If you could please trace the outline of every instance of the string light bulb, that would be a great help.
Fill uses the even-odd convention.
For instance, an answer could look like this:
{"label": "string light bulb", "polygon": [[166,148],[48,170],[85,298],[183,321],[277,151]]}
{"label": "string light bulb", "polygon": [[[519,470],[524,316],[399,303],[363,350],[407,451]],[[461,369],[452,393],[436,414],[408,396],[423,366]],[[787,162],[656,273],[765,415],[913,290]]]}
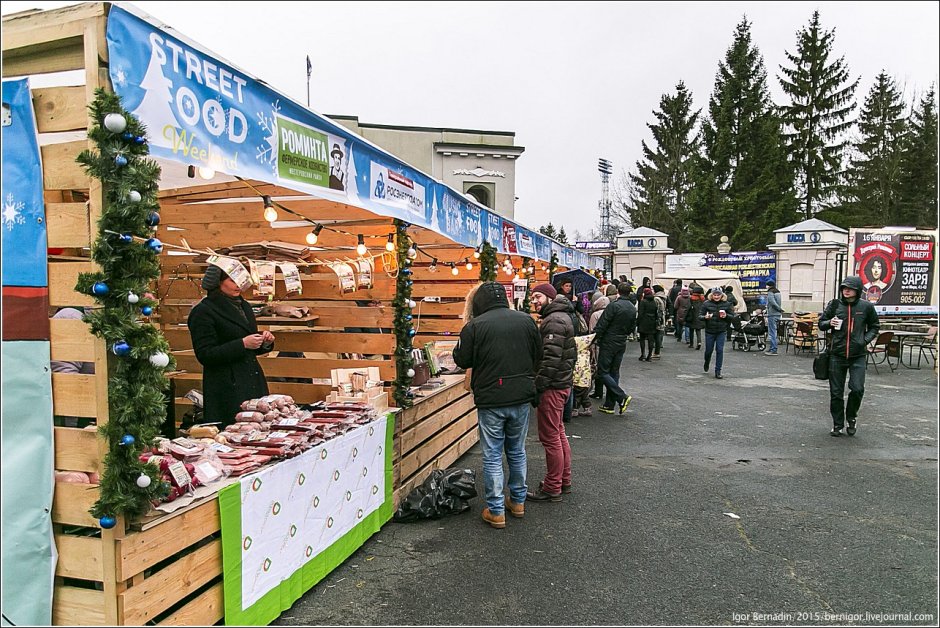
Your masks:
{"label": "string light bulb", "polygon": [[438,261],[437,259],[432,257],[432,259],[431,263],[428,268],[429,272],[437,272],[438,268],[437,265]]}
{"label": "string light bulb", "polygon": [[473,267],[473,264],[468,260],[466,264],[466,268],[468,271],[472,271]]}
{"label": "string light bulb", "polygon": [[409,259],[413,259],[417,257],[417,251],[416,249],[412,244],[407,251],[407,256]]}
{"label": "string light bulb", "polygon": [[306,235],[306,242],[310,245],[316,245],[318,241],[319,235],[323,228],[323,225],[317,224],[311,232]]}
{"label": "string light bulb", "polygon": [[358,237],[358,243],[356,249],[358,255],[363,256],[367,253],[367,248],[364,242],[364,237],[362,234],[358,234],[357,239]]}
{"label": "string light bulb", "polygon": [[478,260],[481,256],[482,243],[481,245],[476,248],[473,253],[473,257]]}
{"label": "string light bulb", "polygon": [[456,276],[460,273],[455,263],[451,262],[453,263],[450,263],[452,275]]}
{"label": "string light bulb", "polygon": [[270,223],[276,221],[278,218],[278,213],[276,209],[270,196],[263,196],[264,214],[263,212],[264,219]]}
{"label": "string light bulb", "polygon": [[388,252],[394,251],[395,247],[394,238],[394,234],[390,233],[385,247]]}
{"label": "string light bulb", "polygon": [[201,166],[198,169],[198,173],[201,178],[205,180],[209,180],[213,179],[216,173],[214,169],[209,167]]}

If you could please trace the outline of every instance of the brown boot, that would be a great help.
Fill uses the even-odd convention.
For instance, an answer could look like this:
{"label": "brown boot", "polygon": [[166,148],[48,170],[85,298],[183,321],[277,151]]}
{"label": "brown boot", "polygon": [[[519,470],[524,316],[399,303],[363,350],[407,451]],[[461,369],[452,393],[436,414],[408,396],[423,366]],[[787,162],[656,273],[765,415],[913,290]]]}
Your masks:
{"label": "brown boot", "polygon": [[483,520],[493,527],[499,529],[505,528],[506,526],[505,514],[495,515],[491,514],[488,508],[483,508],[482,515]]}
{"label": "brown boot", "polygon": [[519,504],[512,502],[509,495],[505,495],[505,502],[507,510],[513,517],[520,518],[524,517],[525,507],[524,503]]}

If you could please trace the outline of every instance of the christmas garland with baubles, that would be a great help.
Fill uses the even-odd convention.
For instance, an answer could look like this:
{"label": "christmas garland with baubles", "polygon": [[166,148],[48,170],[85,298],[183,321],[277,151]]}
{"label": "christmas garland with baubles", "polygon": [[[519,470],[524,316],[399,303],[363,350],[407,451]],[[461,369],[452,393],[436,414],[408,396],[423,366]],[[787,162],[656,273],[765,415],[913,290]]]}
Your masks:
{"label": "christmas garland with baubles", "polygon": [[122,107],[119,97],[98,88],[94,102],[89,107],[93,122],[88,134],[95,148],[83,151],[77,159],[87,173],[102,182],[103,207],[91,256],[101,271],[79,274],[76,291],[94,296],[98,306],[87,309],[84,318],[94,335],[104,339],[115,359],[109,360],[109,420],[98,432],[109,443],[100,484],[100,497],[89,511],[104,529],[114,527],[119,516],[130,518],[148,513],[152,503],[168,495],[169,486],[162,481],[159,467],[139,461],[141,452],[150,448],[166,416],[164,391],[169,387],[164,371],[173,365],[167,341],[149,319],[158,303],[147,289],[160,276],[159,257],[163,245],[153,236],[160,220],[157,196],[161,167],[149,157],[145,127]]}
{"label": "christmas garland with baubles", "polygon": [[396,219],[396,259],[398,268],[395,297],[393,301],[394,313],[394,328],[396,336],[397,374],[393,388],[393,396],[398,408],[410,408],[413,404],[413,394],[410,390],[415,374],[412,342],[416,332],[413,326],[413,311],[417,304],[411,299],[413,282],[412,262],[417,256],[417,252],[406,230],[407,225]]}
{"label": "christmas garland with baubles", "polygon": [[496,280],[498,264],[496,254],[496,248],[484,240],[482,244],[479,261],[480,265],[480,282],[491,282]]}

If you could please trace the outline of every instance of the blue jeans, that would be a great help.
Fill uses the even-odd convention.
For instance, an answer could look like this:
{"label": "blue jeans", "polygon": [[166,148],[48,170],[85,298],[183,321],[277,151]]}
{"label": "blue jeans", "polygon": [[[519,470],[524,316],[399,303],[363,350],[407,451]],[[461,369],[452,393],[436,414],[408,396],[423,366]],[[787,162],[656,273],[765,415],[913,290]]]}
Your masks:
{"label": "blue jeans", "polygon": [[719,333],[705,333],[705,351],[704,362],[706,366],[710,364],[713,351],[716,353],[715,366],[715,373],[720,374],[722,369],[723,361],[723,349],[726,338],[726,332],[723,331]]}
{"label": "blue jeans", "polygon": [[769,346],[768,351],[775,354],[778,350],[778,328],[780,320],[780,316],[768,316],[768,328]]}
{"label": "blue jeans", "polygon": [[619,385],[619,379],[620,369],[626,348],[625,345],[621,348],[610,350],[603,348],[600,349],[598,359],[598,376],[604,384],[607,390],[606,397],[603,406],[611,410],[628,395]]}
{"label": "blue jeans", "polygon": [[494,408],[478,408],[478,427],[482,452],[484,496],[490,512],[495,515],[502,514],[505,508],[503,489],[504,479],[503,474],[502,453],[505,448],[509,471],[509,479],[508,483],[511,500],[516,503],[521,504],[525,502],[527,487],[526,483],[527,469],[525,442],[528,427],[530,403],[515,406]]}
{"label": "blue jeans", "polygon": [[[829,377],[830,397],[830,410],[834,428],[840,429],[844,426],[846,419],[851,425],[855,423],[864,393],[867,359],[866,355],[853,358],[848,358],[830,353],[830,373]],[[846,379],[848,373],[849,391],[848,399],[844,406],[843,398]]]}

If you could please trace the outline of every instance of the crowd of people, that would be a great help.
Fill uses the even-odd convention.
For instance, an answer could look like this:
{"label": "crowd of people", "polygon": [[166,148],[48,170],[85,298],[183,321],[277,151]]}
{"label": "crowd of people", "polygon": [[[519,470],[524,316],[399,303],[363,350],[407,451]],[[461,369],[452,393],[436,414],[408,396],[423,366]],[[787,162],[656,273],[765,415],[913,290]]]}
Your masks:
{"label": "crowd of people", "polygon": [[[529,314],[511,309],[504,285],[490,281],[475,286],[467,298],[465,321],[453,358],[458,366],[467,370],[478,416],[486,505],[482,514],[484,521],[497,529],[506,526],[506,514],[523,518],[526,502],[558,502],[572,490],[571,452],[565,426],[572,416],[591,416],[591,399],[599,400],[601,413],[624,415],[633,398],[620,382],[621,365],[629,342],[639,337],[640,361],[660,360],[664,334],[671,319],[676,341],[685,341],[690,349],[700,350],[705,333],[704,372],[714,364],[714,377],[721,380],[725,343],[739,322],[731,287],[713,287],[707,291],[693,280],[688,287],[677,279],[668,293],[645,277],[638,289],[624,277],[601,285],[590,297],[589,307],[568,278],[534,286],[530,301],[539,323]],[[256,358],[273,350],[275,338],[269,331],[259,331],[250,305],[242,298],[240,288],[222,269],[210,265],[201,284],[208,296],[193,308],[188,320],[195,354],[203,368],[206,421],[230,422],[241,400],[267,394],[267,381]],[[859,277],[851,276],[840,284],[840,297],[829,302],[818,323],[830,341],[830,411],[833,423],[832,436],[854,435],[865,384],[866,346],[878,335],[879,323],[873,305],[861,298],[863,287]],[[545,450],[546,470],[542,480],[532,491],[527,485],[526,439],[531,408],[535,408],[538,438]],[[783,310],[775,285],[768,281],[767,314],[770,344],[765,354],[777,354],[776,328]],[[83,365],[57,363],[53,370],[79,372]],[[503,478],[503,452],[508,462],[508,482]],[[57,317],[80,317],[82,313],[63,311]],[[843,398],[847,376],[849,392],[847,404]]]}
{"label": "crowd of people", "polygon": [[[471,372],[470,386],[477,404],[486,506],[481,517],[494,528],[505,528],[507,515],[524,517],[526,502],[560,502],[572,489],[571,453],[564,425],[574,416],[591,416],[591,399],[597,399],[601,413],[624,415],[632,399],[619,380],[621,367],[629,340],[639,339],[640,361],[660,360],[664,334],[671,319],[676,341],[687,343],[690,349],[701,350],[705,346],[703,368],[707,374],[714,365],[714,378],[723,379],[724,345],[742,324],[736,310],[737,301],[730,286],[706,289],[693,281],[687,286],[677,279],[668,293],[645,277],[638,289],[624,277],[601,286],[591,295],[588,309],[577,296],[569,279],[534,286],[530,301],[539,324],[527,313],[511,310],[504,287],[495,281],[481,284],[472,295],[471,316],[463,327],[454,355],[457,365]],[[829,333],[831,353],[830,407],[833,423],[832,436],[854,435],[864,389],[866,346],[878,333],[878,318],[871,304],[859,298],[863,289],[857,276],[842,281],[840,297],[829,302],[818,325]],[[525,441],[531,408],[535,408],[539,441],[545,450],[546,470],[543,478],[532,491],[526,486],[527,468]],[[766,318],[770,341],[765,355],[777,355],[777,326],[783,310],[775,284],[768,281]],[[509,464],[508,493],[504,495],[503,451]],[[844,400],[845,379],[848,374],[850,391],[847,405]]]}

